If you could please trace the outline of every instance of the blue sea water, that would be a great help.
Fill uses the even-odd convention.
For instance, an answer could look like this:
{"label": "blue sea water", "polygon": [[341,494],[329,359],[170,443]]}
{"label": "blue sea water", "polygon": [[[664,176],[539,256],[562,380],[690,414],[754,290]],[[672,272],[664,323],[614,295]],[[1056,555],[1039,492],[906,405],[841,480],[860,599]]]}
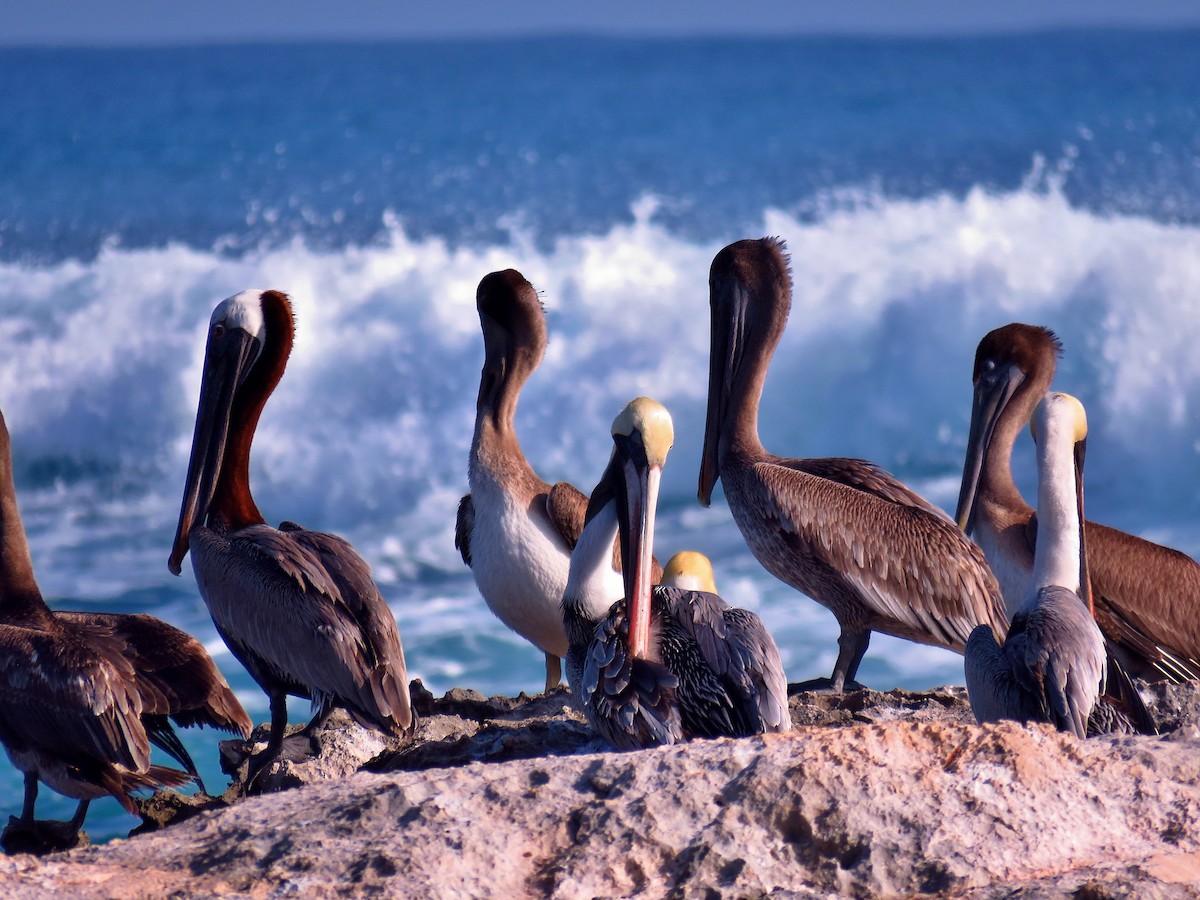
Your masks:
{"label": "blue sea water", "polygon": [[[974,345],[987,330],[1015,319],[1053,326],[1067,346],[1056,385],[1079,395],[1089,409],[1088,506],[1091,517],[1200,553],[1200,354],[1200,32],[1107,32],[934,39],[593,39],[122,49],[0,49],[0,403],[12,431],[20,500],[42,589],[55,607],[155,613],[202,638],[257,721],[266,720],[266,700],[216,636],[188,567],[179,579],[165,569],[186,468],[208,317],[217,300],[251,286],[290,292],[300,321],[292,364],[263,417],[251,469],[257,500],[266,515],[344,534],[367,556],[400,624],[411,672],[437,691],[458,685],[507,694],[541,687],[542,655],[492,619],[452,545],[482,353],[473,289],[484,273],[513,265],[538,286],[547,309],[551,348],[524,394],[517,421],[528,457],[544,477],[591,487],[607,460],[610,419],[632,395],[653,394],[674,412],[678,439],[665,475],[658,554],[694,547],[712,556],[723,595],[761,614],[778,640],[791,681],[829,673],[837,650],[832,615],[768,576],[748,553],[719,495],[709,511],[695,504],[708,354],[707,267],[717,249],[737,238],[777,233],[789,242],[796,282],[792,318],[767,382],[761,433],[766,447],[789,456],[857,455],[877,460],[942,505],[953,506],[966,436]],[[962,682],[958,656],[876,636],[860,677],[877,688]],[[95,840],[123,834],[134,821],[107,800],[88,817]],[[190,731],[184,739],[216,788],[216,733]],[[9,812],[20,808],[20,777],[0,765],[0,793]],[[39,815],[67,817],[74,804],[43,789]],[[1022,483],[1032,490],[1029,444],[1017,451]]]}

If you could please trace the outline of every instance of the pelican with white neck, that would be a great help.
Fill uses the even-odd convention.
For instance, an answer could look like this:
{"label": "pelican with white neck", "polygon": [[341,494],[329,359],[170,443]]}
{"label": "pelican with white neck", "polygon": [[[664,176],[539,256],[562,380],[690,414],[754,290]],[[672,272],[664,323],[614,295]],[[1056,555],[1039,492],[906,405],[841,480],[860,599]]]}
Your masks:
{"label": "pelican with white neck", "polygon": [[1005,645],[999,646],[990,628],[981,625],[970,634],[965,653],[965,677],[971,704],[979,723],[1007,720],[1048,722],[1081,738],[1086,737],[1087,721],[1105,687],[1106,665],[1105,641],[1094,618],[1084,544],[1082,471],[1087,429],[1086,416],[1081,402],[1067,394],[1049,393],[1038,405],[1031,425],[1037,447],[1039,532],[1032,578],[1024,598],[1011,623]]}

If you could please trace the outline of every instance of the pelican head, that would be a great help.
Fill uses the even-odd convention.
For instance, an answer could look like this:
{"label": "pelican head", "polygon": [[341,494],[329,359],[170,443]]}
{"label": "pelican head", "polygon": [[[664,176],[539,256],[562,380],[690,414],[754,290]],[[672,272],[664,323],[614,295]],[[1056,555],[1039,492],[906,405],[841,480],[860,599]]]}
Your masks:
{"label": "pelican head", "polygon": [[[266,399],[280,378],[291,343],[292,314],[288,297],[277,291],[247,290],[219,302],[211,316],[191,455],[177,530],[168,564],[170,571],[179,575],[192,527],[204,521],[222,480],[222,473],[231,437],[238,442],[238,452],[248,457],[249,443]],[[250,506],[242,513],[258,515],[247,490],[235,499]],[[259,364],[268,345],[275,349],[270,366]]]}
{"label": "pelican head", "polygon": [[[985,459],[1006,409],[1019,397],[1022,401],[1019,406],[1027,417],[1052,380],[1062,345],[1053,332],[1040,326],[1013,323],[989,332],[979,343],[976,354],[973,375],[974,392],[966,456],[956,515],[959,526],[968,533],[974,530],[977,495]],[[1018,422],[1006,440],[1014,441],[1023,422]],[[1002,449],[1011,452],[1010,444]]]}
{"label": "pelican head", "polygon": [[492,403],[504,379],[516,376],[522,379],[534,371],[541,362],[547,343],[547,332],[543,308],[533,286],[515,268],[489,273],[480,282],[477,289],[476,302],[485,344],[485,359],[480,390],[480,402]]}
{"label": "pelican head", "polygon": [[717,590],[711,561],[703,554],[693,551],[680,551],[670,558],[664,568],[661,584],[686,590],[699,591],[716,594]]}
{"label": "pelican head", "polygon": [[1050,392],[1040,401],[1030,421],[1030,432],[1035,443],[1039,443],[1039,431],[1045,431],[1049,422],[1064,423],[1071,433],[1073,443],[1078,444],[1086,441],[1088,430],[1086,412],[1081,402],[1075,396],[1060,392]]}
{"label": "pelican head", "polygon": [[721,446],[738,424],[757,441],[757,407],[768,363],[786,325],[791,302],[790,265],[783,240],[775,238],[737,241],[721,250],[714,258],[709,277],[711,330],[707,416],[698,487],[698,501],[704,506],[710,506],[712,492],[720,476],[719,463]]}
{"label": "pelican head", "polygon": [[624,489],[616,492],[622,565],[626,596],[630,611],[630,652],[637,657],[645,657],[649,644],[649,637],[653,541],[655,514],[663,466],[674,441],[673,423],[665,407],[652,399],[641,397],[629,403],[614,420],[612,428],[614,447],[610,471],[619,472]]}

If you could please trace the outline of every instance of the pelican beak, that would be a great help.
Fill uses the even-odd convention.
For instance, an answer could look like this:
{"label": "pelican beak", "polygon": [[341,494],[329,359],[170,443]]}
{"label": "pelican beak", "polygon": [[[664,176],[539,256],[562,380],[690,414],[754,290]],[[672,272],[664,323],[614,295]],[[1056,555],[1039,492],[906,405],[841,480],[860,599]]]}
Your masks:
{"label": "pelican beak", "polygon": [[1091,614],[1095,616],[1094,600],[1090,578],[1090,569],[1087,556],[1087,548],[1085,536],[1084,495],[1083,470],[1086,451],[1086,435],[1074,444],[1074,463],[1077,494],[1077,507],[1079,523],[1080,558],[1080,595]]}
{"label": "pelican beak", "polygon": [[652,399],[638,398],[630,403],[613,424],[614,453],[610,467],[619,470],[624,489],[615,492],[618,500],[617,514],[623,579],[629,612],[629,649],[633,657],[646,658],[649,650],[652,588],[653,542],[656,509],[663,465],[674,440],[673,425],[666,409]]}
{"label": "pelican beak", "polygon": [[1015,363],[1009,363],[979,378],[975,385],[967,449],[955,518],[960,528],[969,534],[974,530],[977,494],[983,465],[996,426],[1008,403],[1025,379],[1025,375]]}
{"label": "pelican beak", "polygon": [[619,525],[625,593],[629,604],[629,639],[631,656],[645,659],[649,649],[650,615],[652,584],[651,574],[655,515],[661,475],[661,467],[642,464],[627,456],[622,465],[625,482],[623,501],[619,508]]}
{"label": "pelican beak", "polygon": [[169,571],[180,575],[182,562],[188,551],[189,534],[195,525],[204,521],[213,498],[222,466],[237,390],[256,360],[261,349],[260,341],[241,328],[225,328],[221,322],[212,327],[207,345],[191,455],[177,529],[168,563]]}
{"label": "pelican beak", "polygon": [[[711,495],[720,476],[719,463],[719,443],[730,395],[740,366],[748,298],[747,287],[737,279],[724,277],[710,282],[711,334],[708,399],[705,432],[699,476],[697,500],[705,507],[711,506]],[[730,310],[728,315],[719,310]]]}

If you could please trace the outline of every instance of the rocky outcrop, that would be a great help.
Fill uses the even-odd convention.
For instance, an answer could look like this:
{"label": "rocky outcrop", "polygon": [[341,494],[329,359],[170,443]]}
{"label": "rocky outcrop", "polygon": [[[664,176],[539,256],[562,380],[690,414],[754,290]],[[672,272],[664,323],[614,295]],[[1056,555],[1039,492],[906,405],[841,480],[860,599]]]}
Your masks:
{"label": "rocky outcrop", "polygon": [[[460,690],[437,702],[423,694],[422,742],[381,752],[369,765],[374,771],[236,802],[155,833],[47,858],[15,857],[0,861],[0,889],[6,897],[138,897],[180,895],[461,897],[724,896],[951,896],[1200,897],[1200,745],[1197,691],[1191,688],[1157,688],[1156,703],[1172,731],[1165,737],[1102,738],[1081,742],[1043,727],[974,726],[961,689],[916,693],[793,696],[793,733],[752,739],[708,741],[625,754],[603,752],[560,692],[536,699],[491,700]],[[282,763],[278,774],[304,782],[315,776],[324,752],[312,761]]]}

